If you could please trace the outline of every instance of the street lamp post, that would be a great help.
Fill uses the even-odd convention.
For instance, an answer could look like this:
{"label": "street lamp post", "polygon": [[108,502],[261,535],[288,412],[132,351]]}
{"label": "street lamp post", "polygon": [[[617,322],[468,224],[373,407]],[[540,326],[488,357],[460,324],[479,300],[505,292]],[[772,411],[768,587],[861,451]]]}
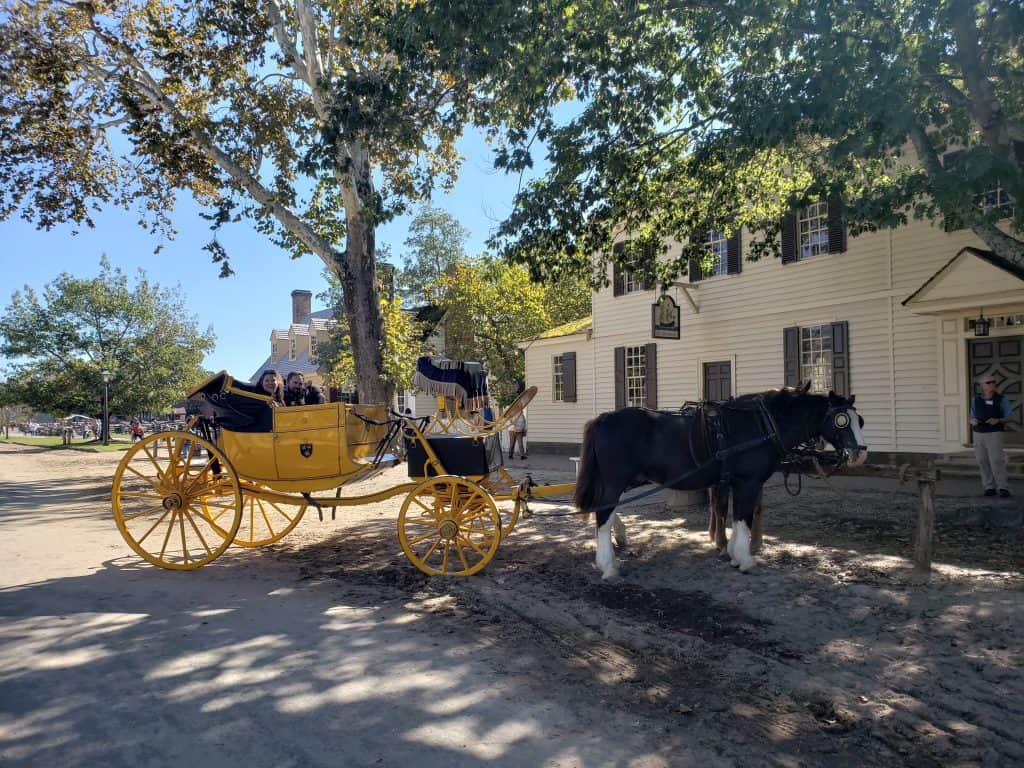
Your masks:
{"label": "street lamp post", "polygon": [[103,445],[109,445],[109,408],[108,403],[110,372],[104,369],[101,373],[104,385],[103,420],[102,426],[103,436]]}

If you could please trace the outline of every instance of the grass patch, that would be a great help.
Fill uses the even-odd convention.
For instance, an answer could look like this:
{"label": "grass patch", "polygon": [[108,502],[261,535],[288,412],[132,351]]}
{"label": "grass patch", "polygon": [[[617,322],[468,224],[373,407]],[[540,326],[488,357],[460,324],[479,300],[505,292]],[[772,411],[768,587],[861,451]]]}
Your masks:
{"label": "grass patch", "polygon": [[[9,438],[0,438],[0,443],[13,444],[35,447],[44,447],[57,449],[64,448],[61,436],[44,436],[40,437],[30,436],[13,436]],[[130,443],[112,442],[108,445],[104,446],[100,441],[92,440],[73,439],[70,447],[77,450],[100,452],[123,451],[130,447]]]}

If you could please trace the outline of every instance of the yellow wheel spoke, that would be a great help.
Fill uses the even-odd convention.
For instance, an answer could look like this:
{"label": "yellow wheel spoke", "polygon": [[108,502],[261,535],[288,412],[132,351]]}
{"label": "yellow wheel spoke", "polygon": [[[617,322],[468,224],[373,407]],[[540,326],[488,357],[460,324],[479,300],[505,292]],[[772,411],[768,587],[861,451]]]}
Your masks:
{"label": "yellow wheel spoke", "polygon": [[150,491],[136,491],[120,490],[118,495],[122,498],[130,497],[131,498],[152,498],[154,494]]}
{"label": "yellow wheel spoke", "polygon": [[130,514],[125,514],[122,512],[121,516],[123,521],[127,522],[150,514],[164,509],[162,504],[157,504],[147,507],[143,510],[138,512],[134,512]]}
{"label": "yellow wheel spoke", "polygon": [[257,499],[257,503],[259,503],[261,513],[267,528],[269,531],[272,538],[275,534],[275,532],[270,521],[265,508],[262,502]]}
{"label": "yellow wheel spoke", "polygon": [[184,522],[185,515],[184,510],[178,510],[181,540],[183,551],[184,562],[187,563],[189,558],[188,555],[188,548],[186,540],[186,536]]}
{"label": "yellow wheel spoke", "polygon": [[188,519],[191,526],[207,552],[208,556],[212,556],[213,552],[205,540],[195,522],[192,513],[188,513]]}
{"label": "yellow wheel spoke", "polygon": [[425,511],[429,513],[434,513],[434,508],[424,503],[417,497],[413,497],[413,501]]}
{"label": "yellow wheel spoke", "polygon": [[176,519],[177,510],[172,510],[171,520],[168,526],[164,541],[159,555],[159,559],[163,560],[169,541],[172,532],[174,528],[174,524]]}
{"label": "yellow wheel spoke", "polygon": [[160,524],[167,516],[172,510],[166,510],[161,516],[147,531],[141,538],[136,539],[137,543],[141,546],[145,540]]}
{"label": "yellow wheel spoke", "polygon": [[486,557],[486,551],[480,548],[477,543],[470,538],[466,537],[459,537],[459,540],[473,549],[482,557]]}
{"label": "yellow wheel spoke", "polygon": [[[191,491],[199,482],[203,480],[203,475],[207,469],[211,467],[215,459],[211,457],[196,473],[195,479],[189,484],[188,489]],[[186,466],[185,476],[187,479],[191,466],[191,459],[189,465]]]}
{"label": "yellow wheel spoke", "polygon": [[[165,472],[160,466],[156,457],[151,452],[150,454],[149,446],[143,446],[142,451],[149,459],[157,473],[158,482],[163,482],[165,479]],[[139,477],[142,477],[141,473]]]}
{"label": "yellow wheel spoke", "polygon": [[437,549],[441,543],[441,539],[439,537],[428,550],[420,559],[425,563],[427,562]]}
{"label": "yellow wheel spoke", "polygon": [[470,566],[466,559],[464,552],[462,548],[456,539],[455,545],[458,555],[463,567],[463,571],[469,571]]}
{"label": "yellow wheel spoke", "polygon": [[144,475],[132,466],[128,465],[124,468],[131,472],[155,489],[159,486],[160,479],[159,473],[156,480]]}
{"label": "yellow wheel spoke", "polygon": [[436,529],[428,532],[414,538],[408,540],[409,546],[414,545],[419,543],[433,536],[437,535]]}
{"label": "yellow wheel spoke", "polygon": [[444,554],[443,554],[441,567],[440,569],[442,573],[447,573],[448,569],[448,562],[451,546],[450,540],[446,540],[445,545]]}

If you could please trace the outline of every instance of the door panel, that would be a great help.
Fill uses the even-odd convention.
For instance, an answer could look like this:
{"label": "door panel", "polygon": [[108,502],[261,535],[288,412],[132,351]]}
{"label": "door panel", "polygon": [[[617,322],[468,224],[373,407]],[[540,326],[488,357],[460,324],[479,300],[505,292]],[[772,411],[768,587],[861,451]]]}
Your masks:
{"label": "door panel", "polygon": [[731,361],[704,363],[703,369],[704,379],[704,400],[725,400],[732,396],[731,381]]}
{"label": "door panel", "polygon": [[1024,404],[1021,397],[1024,392],[1024,336],[973,340],[969,341],[969,368],[972,385],[972,394],[980,394],[981,388],[977,381],[982,375],[993,375],[997,382],[997,391],[1010,399],[1012,408],[1010,420],[1006,427],[1005,440],[1007,445],[1020,446],[1024,445]]}

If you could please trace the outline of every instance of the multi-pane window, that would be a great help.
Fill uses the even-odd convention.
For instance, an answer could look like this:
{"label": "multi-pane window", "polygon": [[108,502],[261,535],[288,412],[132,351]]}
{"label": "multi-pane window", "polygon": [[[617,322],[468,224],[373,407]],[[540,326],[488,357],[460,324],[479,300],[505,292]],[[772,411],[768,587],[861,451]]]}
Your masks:
{"label": "multi-pane window", "polygon": [[408,399],[406,390],[399,390],[396,395],[397,403],[397,413],[404,413],[408,403]]}
{"label": "multi-pane window", "polygon": [[832,339],[828,326],[800,327],[800,380],[804,382],[811,381],[811,391],[818,393],[825,393],[830,390],[833,377],[832,364],[833,360]]}
{"label": "multi-pane window", "polygon": [[645,290],[645,285],[642,279],[633,272],[629,270],[625,270],[623,273],[623,289],[624,293],[636,292]]}
{"label": "multi-pane window", "polygon": [[646,350],[644,346],[625,347],[625,374],[626,406],[644,407],[647,401],[646,392]]}
{"label": "multi-pane window", "polygon": [[804,259],[829,252],[828,207],[826,202],[816,202],[800,210],[798,217],[798,259]]}
{"label": "multi-pane window", "polygon": [[295,360],[296,356],[296,339],[293,337],[291,337],[289,343],[289,353],[288,360]]}
{"label": "multi-pane window", "polygon": [[317,338],[315,334],[310,334],[310,349],[311,357],[315,359],[317,352]]}
{"label": "multi-pane window", "polygon": [[564,397],[563,359],[563,355],[556,355],[552,357],[553,392],[552,401],[562,401]]}
{"label": "multi-pane window", "polygon": [[1014,214],[1014,201],[1011,195],[1003,188],[997,185],[996,188],[976,196],[976,199],[986,215],[995,211],[1002,217],[1012,217]]}
{"label": "multi-pane window", "polygon": [[708,276],[714,276],[728,274],[728,241],[724,231],[711,231],[705,241],[710,252],[713,262],[710,269],[704,273]]}

